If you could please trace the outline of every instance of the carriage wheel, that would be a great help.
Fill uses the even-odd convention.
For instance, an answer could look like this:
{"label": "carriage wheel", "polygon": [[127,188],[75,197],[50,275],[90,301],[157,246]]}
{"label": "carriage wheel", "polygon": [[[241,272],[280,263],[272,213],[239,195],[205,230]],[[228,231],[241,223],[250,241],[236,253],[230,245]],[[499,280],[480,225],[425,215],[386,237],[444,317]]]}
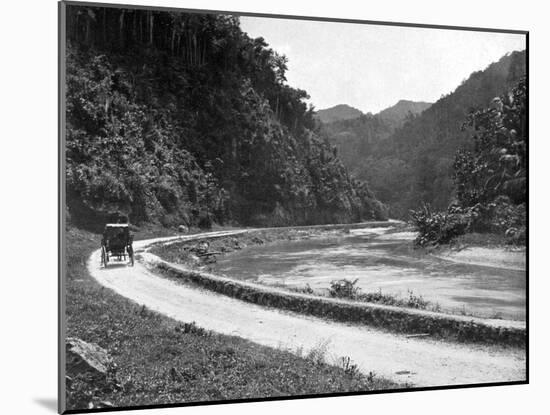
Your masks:
{"label": "carriage wheel", "polygon": [[132,246],[129,246],[127,249],[130,262],[130,265],[133,266],[134,266],[134,254]]}
{"label": "carriage wheel", "polygon": [[103,245],[101,248],[101,265],[105,267],[106,268],[107,266],[108,258],[105,247]]}

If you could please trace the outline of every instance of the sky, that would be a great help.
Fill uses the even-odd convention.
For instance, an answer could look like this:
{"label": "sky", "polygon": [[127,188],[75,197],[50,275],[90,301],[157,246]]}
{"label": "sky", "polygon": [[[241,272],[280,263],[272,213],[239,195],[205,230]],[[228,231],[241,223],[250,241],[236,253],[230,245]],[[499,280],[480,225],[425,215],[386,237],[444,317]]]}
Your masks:
{"label": "sky", "polygon": [[289,59],[287,76],[288,84],[307,91],[311,97],[310,101],[318,110],[341,104],[348,104],[362,111],[375,113],[394,104],[401,99],[435,102],[442,96],[451,92],[474,71],[482,70],[509,52],[526,49],[525,35],[375,25],[346,23],[304,21],[288,19],[242,16],[240,20],[242,30],[252,37],[263,37],[272,48]]}

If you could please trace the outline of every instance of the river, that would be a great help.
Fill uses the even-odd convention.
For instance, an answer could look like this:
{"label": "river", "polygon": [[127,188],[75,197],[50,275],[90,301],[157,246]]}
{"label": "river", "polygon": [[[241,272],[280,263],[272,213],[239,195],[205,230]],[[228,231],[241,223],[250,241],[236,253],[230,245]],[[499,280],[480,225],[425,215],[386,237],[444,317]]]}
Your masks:
{"label": "river", "polygon": [[331,281],[344,278],[358,280],[357,285],[364,292],[379,292],[407,298],[411,290],[415,296],[421,296],[442,311],[484,317],[524,320],[526,311],[526,270],[503,269],[490,266],[456,263],[435,257],[413,247],[412,241],[414,234],[410,232],[396,232],[391,228],[352,229],[349,234],[296,241],[285,241],[250,247],[220,258],[213,267],[213,272],[233,278],[255,281],[267,284],[303,287],[308,284],[315,290],[328,290]]}

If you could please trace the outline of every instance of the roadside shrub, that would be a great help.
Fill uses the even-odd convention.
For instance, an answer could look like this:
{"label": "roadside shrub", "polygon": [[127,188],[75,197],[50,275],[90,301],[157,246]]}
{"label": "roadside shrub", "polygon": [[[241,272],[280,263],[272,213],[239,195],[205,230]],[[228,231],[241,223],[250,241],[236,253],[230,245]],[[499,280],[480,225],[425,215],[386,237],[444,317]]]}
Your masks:
{"label": "roadside shrub", "polygon": [[456,206],[451,206],[447,212],[433,212],[429,204],[424,204],[421,209],[410,212],[412,221],[419,233],[414,243],[421,246],[432,244],[437,244],[448,243],[454,238],[467,232],[478,214],[475,207],[464,210]]}
{"label": "roadside shrub", "polygon": [[211,336],[211,332],[197,325],[195,321],[188,323],[179,324],[175,327],[175,331],[179,333],[188,334],[192,334],[203,337],[207,337]]}
{"label": "roadside shrub", "polygon": [[499,196],[494,202],[490,204],[491,210],[490,224],[492,229],[491,230],[497,233],[505,233],[512,229],[517,229],[524,228],[526,224],[526,208],[525,204],[518,204],[520,205],[513,204],[509,198],[505,196]]}
{"label": "roadside shrub", "polygon": [[422,309],[426,309],[430,303],[430,302],[426,300],[421,296],[423,295],[415,295],[412,290],[408,290],[408,298],[406,302],[406,306],[411,308]]}
{"label": "roadside shrub", "polygon": [[332,297],[339,298],[356,299],[360,291],[360,288],[355,286],[358,281],[358,278],[352,281],[347,279],[332,280],[330,284],[329,295]]}
{"label": "roadside shrub", "polygon": [[389,207],[377,200],[373,200],[371,201],[372,211],[372,215],[371,215],[374,220],[388,220],[389,218]]}
{"label": "roadside shrub", "polygon": [[368,375],[367,376],[367,381],[372,383],[373,382],[374,382],[376,377],[377,377],[376,373],[373,371],[369,371]]}
{"label": "roadside shrub", "polygon": [[339,361],[340,365],[344,371],[346,375],[350,376],[352,378],[358,375],[359,373],[359,368],[357,364],[353,363],[353,362],[349,356],[344,356],[339,359]]}
{"label": "roadside shrub", "polygon": [[362,301],[388,305],[397,305],[398,300],[396,296],[389,294],[383,294],[380,288],[379,290],[374,292],[362,293],[358,295],[358,300]]}
{"label": "roadside shrub", "polygon": [[307,294],[314,294],[315,292],[308,282],[304,287],[289,287],[291,290],[297,292]]}
{"label": "roadside shrub", "polygon": [[383,294],[380,288],[379,290],[375,292],[361,293],[357,295],[357,300],[366,302],[412,308],[421,309],[427,309],[432,303],[424,299],[421,295],[417,295],[411,290],[407,290],[408,298],[404,299],[392,294]]}
{"label": "roadside shrub", "polygon": [[470,231],[475,232],[489,232],[497,234],[504,235],[509,228],[520,228],[526,224],[526,213],[525,204],[516,205],[506,196],[500,196],[491,202],[487,203],[478,203],[472,207],[464,208],[453,206],[456,211],[469,213],[472,219],[471,227]]}
{"label": "roadside shrub", "polygon": [[519,228],[515,228],[513,227],[508,229],[505,234],[507,241],[508,244],[517,245],[525,245],[527,236],[526,233],[526,228],[527,227],[523,226]]}
{"label": "roadside shrub", "polygon": [[327,353],[328,349],[329,342],[328,340],[318,344],[309,351],[305,358],[315,366],[320,366],[326,364]]}
{"label": "roadside shrub", "polygon": [[524,244],[526,237],[526,204],[515,205],[507,196],[500,196],[490,203],[478,203],[471,207],[463,207],[456,205],[451,205],[446,212],[434,212],[428,204],[416,211],[411,211],[411,218],[419,233],[415,241],[416,245],[425,246],[431,244],[439,244],[448,243],[456,237],[470,232],[493,233],[506,236],[507,243],[514,244]]}

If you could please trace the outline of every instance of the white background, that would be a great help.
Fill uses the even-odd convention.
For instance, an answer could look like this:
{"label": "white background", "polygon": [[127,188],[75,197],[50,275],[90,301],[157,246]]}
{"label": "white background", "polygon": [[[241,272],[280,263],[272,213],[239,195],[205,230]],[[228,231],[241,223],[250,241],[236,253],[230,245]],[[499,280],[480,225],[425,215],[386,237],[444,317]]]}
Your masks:
{"label": "white background", "polygon": [[[54,413],[57,385],[57,18],[56,0],[9,0],[2,4],[0,64],[1,75],[0,214],[1,313],[0,376],[2,386],[1,413]],[[550,276],[546,268],[548,224],[545,213],[549,204],[547,179],[549,146],[548,123],[549,72],[548,59],[550,32],[544,2],[476,0],[434,1],[389,0],[366,2],[340,0],[323,3],[316,1],[277,0],[263,3],[247,0],[155,0],[149,1],[127,0],[128,3],[165,6],[392,21],[530,30],[530,100],[531,104],[530,165],[530,207],[531,231],[530,280],[531,344],[530,385],[378,395],[339,398],[166,409],[139,413],[233,414],[282,413],[336,413],[341,412],[385,414],[397,413],[418,414],[494,414],[547,413],[549,342],[548,297]]]}

